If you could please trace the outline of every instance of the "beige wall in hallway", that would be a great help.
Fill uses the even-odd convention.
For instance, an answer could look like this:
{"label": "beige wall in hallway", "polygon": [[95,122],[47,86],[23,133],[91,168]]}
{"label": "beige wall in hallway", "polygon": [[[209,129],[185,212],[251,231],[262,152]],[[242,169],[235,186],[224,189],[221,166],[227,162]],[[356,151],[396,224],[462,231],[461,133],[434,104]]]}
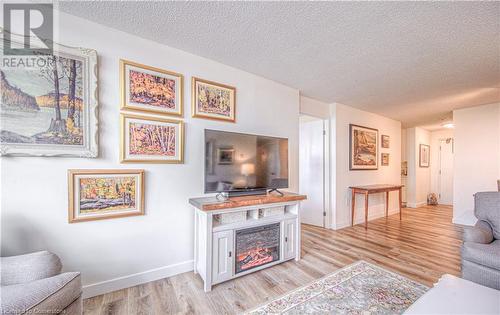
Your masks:
{"label": "beige wall in hallway", "polygon": [[420,144],[431,145],[431,135],[429,131],[419,127],[415,127],[413,128],[408,128],[406,131],[407,140],[406,145],[406,152],[408,164],[407,191],[407,206],[414,208],[426,204],[427,196],[430,191],[430,167],[420,167],[419,162],[419,156]]}
{"label": "beige wall in hallway", "polygon": [[453,138],[454,134],[453,129],[445,129],[441,130],[431,131],[431,149],[430,154],[431,152],[430,167],[430,192],[434,193],[438,195],[440,190],[439,183],[439,179],[440,173],[439,175],[440,165],[440,152],[439,148],[440,144],[440,141],[449,138]]}

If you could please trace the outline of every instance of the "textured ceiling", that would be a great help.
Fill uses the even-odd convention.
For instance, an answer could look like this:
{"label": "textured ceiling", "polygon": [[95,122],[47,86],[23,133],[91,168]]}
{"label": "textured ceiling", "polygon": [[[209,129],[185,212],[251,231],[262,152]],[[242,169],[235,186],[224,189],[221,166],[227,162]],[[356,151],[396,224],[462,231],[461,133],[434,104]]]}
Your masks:
{"label": "textured ceiling", "polygon": [[338,102],[400,120],[408,127],[438,121],[454,109],[500,101],[500,2],[250,2],[71,2],[59,2],[60,10],[80,17],[202,56],[269,78],[300,90],[302,94],[325,102]]}

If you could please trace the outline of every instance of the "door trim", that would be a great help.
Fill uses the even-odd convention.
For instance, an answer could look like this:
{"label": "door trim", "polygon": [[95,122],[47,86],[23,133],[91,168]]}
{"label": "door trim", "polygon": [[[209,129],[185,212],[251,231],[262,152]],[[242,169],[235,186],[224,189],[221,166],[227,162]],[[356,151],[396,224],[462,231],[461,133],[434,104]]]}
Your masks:
{"label": "door trim", "polygon": [[[330,158],[331,154],[330,149],[330,118],[326,118],[320,117],[306,113],[299,113],[299,116],[308,116],[323,121],[323,174],[322,178],[323,184],[323,228],[332,229],[331,202],[332,198],[331,197],[330,183],[331,175],[331,165]],[[300,161],[299,166],[300,168]]]}

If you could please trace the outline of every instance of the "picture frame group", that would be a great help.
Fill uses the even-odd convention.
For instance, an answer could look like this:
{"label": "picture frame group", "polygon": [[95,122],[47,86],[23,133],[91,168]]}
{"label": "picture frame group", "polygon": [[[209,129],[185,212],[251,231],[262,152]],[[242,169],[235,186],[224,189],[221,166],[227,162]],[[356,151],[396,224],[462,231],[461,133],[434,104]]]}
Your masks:
{"label": "picture frame group", "polygon": [[[121,126],[120,157],[122,163],[184,163],[184,123],[178,119],[183,117],[183,84],[184,76],[179,73],[146,65],[131,61],[120,59]],[[192,77],[192,117],[231,122],[235,122],[236,100],[236,88],[204,79]],[[131,114],[123,111],[131,111],[137,114]]]}
{"label": "picture frame group", "polygon": [[[122,59],[120,59],[120,79],[121,109],[183,117],[183,84],[184,76],[178,73]],[[192,117],[231,122],[236,122],[236,87],[192,76],[191,104]]]}
{"label": "picture frame group", "polygon": [[[97,158],[99,154],[98,134],[98,59],[97,50],[73,47],[55,43],[53,55],[39,54],[46,64],[36,71],[19,69],[1,69],[0,74],[2,98],[1,109],[9,114],[2,115],[0,123],[0,155],[55,157]],[[184,163],[185,138],[184,107],[184,74],[127,60],[119,59],[120,112],[120,163],[162,163],[175,164]],[[68,219],[70,223],[140,215],[145,215],[144,169],[69,169],[68,174]],[[191,109],[193,118],[236,123],[236,87],[192,76]],[[221,152],[220,163],[232,163],[234,151]],[[25,40],[13,34],[10,41],[19,45]],[[6,41],[0,40],[2,49]]]}

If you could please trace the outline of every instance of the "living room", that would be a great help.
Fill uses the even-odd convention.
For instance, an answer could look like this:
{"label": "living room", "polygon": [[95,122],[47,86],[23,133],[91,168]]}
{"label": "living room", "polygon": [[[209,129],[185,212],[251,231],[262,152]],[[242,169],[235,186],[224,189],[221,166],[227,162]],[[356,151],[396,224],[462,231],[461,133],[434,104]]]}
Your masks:
{"label": "living room", "polygon": [[[321,313],[500,314],[500,220],[500,2],[171,2],[63,1],[40,4],[2,2],[1,128],[1,313],[124,314]],[[304,132],[304,126],[313,121],[317,127]]]}

